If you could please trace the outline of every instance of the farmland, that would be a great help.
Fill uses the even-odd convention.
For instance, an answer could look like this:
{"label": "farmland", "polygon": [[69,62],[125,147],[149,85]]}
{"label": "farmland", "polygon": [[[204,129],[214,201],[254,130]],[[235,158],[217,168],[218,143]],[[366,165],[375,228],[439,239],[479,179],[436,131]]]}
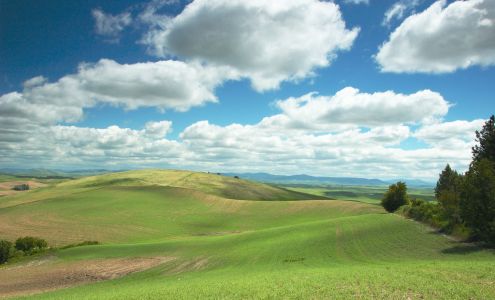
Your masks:
{"label": "farmland", "polygon": [[[187,298],[383,298],[487,299],[495,297],[495,252],[469,244],[458,242],[436,233],[429,227],[394,214],[388,214],[379,206],[367,200],[337,198],[316,190],[283,188],[215,174],[165,170],[143,170],[108,174],[51,184],[34,190],[0,198],[0,237],[13,241],[18,236],[30,235],[45,238],[54,248],[89,240],[97,240],[101,244],[63,249],[52,249],[43,254],[18,259],[0,267],[0,279],[10,277],[17,268],[40,275],[27,282],[0,281],[0,290],[10,290],[4,296],[19,296],[31,294],[29,299],[124,299]],[[73,274],[94,276],[94,280],[76,280],[44,289],[35,281],[44,274],[64,274],[68,269]],[[91,269],[95,262],[108,268],[101,270]],[[125,263],[129,270],[121,271]]]}

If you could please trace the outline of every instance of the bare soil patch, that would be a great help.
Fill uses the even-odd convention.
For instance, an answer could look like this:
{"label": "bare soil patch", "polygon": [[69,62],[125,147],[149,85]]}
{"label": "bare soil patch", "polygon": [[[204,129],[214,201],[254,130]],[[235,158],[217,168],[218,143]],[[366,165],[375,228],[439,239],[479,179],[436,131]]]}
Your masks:
{"label": "bare soil patch", "polygon": [[29,180],[27,181],[16,181],[0,182],[0,196],[5,196],[18,193],[25,192],[23,191],[18,191],[12,190],[16,185],[27,184],[29,185],[30,190],[46,186],[46,184],[40,182]]}
{"label": "bare soil patch", "polygon": [[46,186],[46,184],[40,182],[29,180],[27,181],[16,181],[0,182],[0,189],[12,189],[14,186],[24,184],[28,184],[30,189],[33,189]]}
{"label": "bare soil patch", "polygon": [[89,283],[118,278],[131,273],[142,271],[175,259],[176,258],[170,257],[133,258],[103,259],[72,262],[63,262],[58,260],[54,257],[47,257],[23,264],[0,268],[0,298],[34,294]]}

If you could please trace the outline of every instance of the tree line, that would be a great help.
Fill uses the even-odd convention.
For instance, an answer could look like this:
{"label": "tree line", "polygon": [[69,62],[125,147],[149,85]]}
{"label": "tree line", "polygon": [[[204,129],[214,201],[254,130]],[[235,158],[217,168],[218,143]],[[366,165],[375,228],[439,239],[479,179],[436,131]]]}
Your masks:
{"label": "tree line", "polygon": [[4,263],[12,257],[22,255],[31,255],[45,250],[48,246],[47,242],[43,239],[35,237],[25,236],[27,237],[21,237],[16,240],[15,243],[5,240],[0,240],[0,264]]}
{"label": "tree line", "polygon": [[392,212],[399,210],[402,214],[420,221],[426,222],[438,228],[447,233],[454,233],[467,236],[473,241],[482,241],[494,246],[495,242],[495,116],[492,115],[485,123],[481,131],[476,131],[476,144],[472,149],[472,160],[467,171],[462,174],[453,169],[448,163],[439,176],[435,189],[435,195],[437,203],[414,199],[410,199],[407,195],[407,187],[405,183],[399,182],[390,186],[382,201],[382,205],[387,211]]}

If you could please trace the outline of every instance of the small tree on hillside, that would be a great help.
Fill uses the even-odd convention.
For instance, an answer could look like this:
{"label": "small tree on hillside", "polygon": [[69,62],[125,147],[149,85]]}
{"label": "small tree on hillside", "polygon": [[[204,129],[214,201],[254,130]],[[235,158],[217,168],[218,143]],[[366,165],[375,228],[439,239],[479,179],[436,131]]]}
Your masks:
{"label": "small tree on hillside", "polygon": [[472,231],[474,237],[485,241],[495,245],[495,163],[487,159],[483,159],[477,162],[473,162],[469,170],[466,174],[461,194],[460,209],[462,218]]}
{"label": "small tree on hillside", "polygon": [[493,114],[488,121],[486,121],[481,131],[476,131],[476,141],[479,143],[472,148],[473,156],[473,163],[481,161],[483,159],[487,159],[495,162],[495,117]]}
{"label": "small tree on hillside", "polygon": [[439,179],[435,188],[435,195],[443,210],[443,213],[448,222],[450,227],[461,222],[460,217],[460,211],[459,204],[460,200],[461,184],[462,176],[455,171],[451,169],[450,165],[447,164],[446,168],[440,173]]}
{"label": "small tree on hillside", "polygon": [[436,185],[435,190],[435,196],[437,199],[439,198],[441,193],[448,190],[454,189],[456,186],[459,175],[456,171],[451,168],[449,164],[447,164],[444,170],[439,174],[439,178]]}
{"label": "small tree on hillside", "polygon": [[382,200],[381,204],[388,212],[392,212],[396,211],[399,207],[403,205],[408,204],[407,189],[407,185],[403,182],[398,182],[395,184],[390,185]]}

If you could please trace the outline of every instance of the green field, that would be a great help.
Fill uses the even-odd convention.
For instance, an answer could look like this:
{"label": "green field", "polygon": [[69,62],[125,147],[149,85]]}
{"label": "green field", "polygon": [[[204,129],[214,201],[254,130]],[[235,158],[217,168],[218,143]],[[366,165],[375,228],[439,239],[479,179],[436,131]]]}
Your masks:
{"label": "green field", "polygon": [[[369,203],[379,204],[388,187],[384,186],[339,186],[332,185],[324,186],[326,185],[316,186],[294,185],[284,187],[290,190],[304,193],[308,193],[313,195],[326,197],[339,200],[351,200]],[[408,194],[411,199],[420,199],[428,201],[435,201],[433,188],[416,188],[408,188]]]}
{"label": "green field", "polygon": [[334,200],[323,197],[335,198],[321,191],[305,189],[291,190],[219,175],[179,171],[144,170],[109,174],[69,181],[27,192],[0,198],[0,237],[12,240],[21,235],[32,235],[44,238],[52,245],[60,246],[87,240],[98,240],[103,244],[50,251],[50,255],[55,256],[60,264],[110,258],[167,257],[174,259],[155,267],[120,278],[31,296],[28,299],[248,299],[321,299],[378,298],[401,299],[495,299],[495,251],[453,241],[423,225],[393,214],[387,214],[379,205],[359,201],[355,198]]}

